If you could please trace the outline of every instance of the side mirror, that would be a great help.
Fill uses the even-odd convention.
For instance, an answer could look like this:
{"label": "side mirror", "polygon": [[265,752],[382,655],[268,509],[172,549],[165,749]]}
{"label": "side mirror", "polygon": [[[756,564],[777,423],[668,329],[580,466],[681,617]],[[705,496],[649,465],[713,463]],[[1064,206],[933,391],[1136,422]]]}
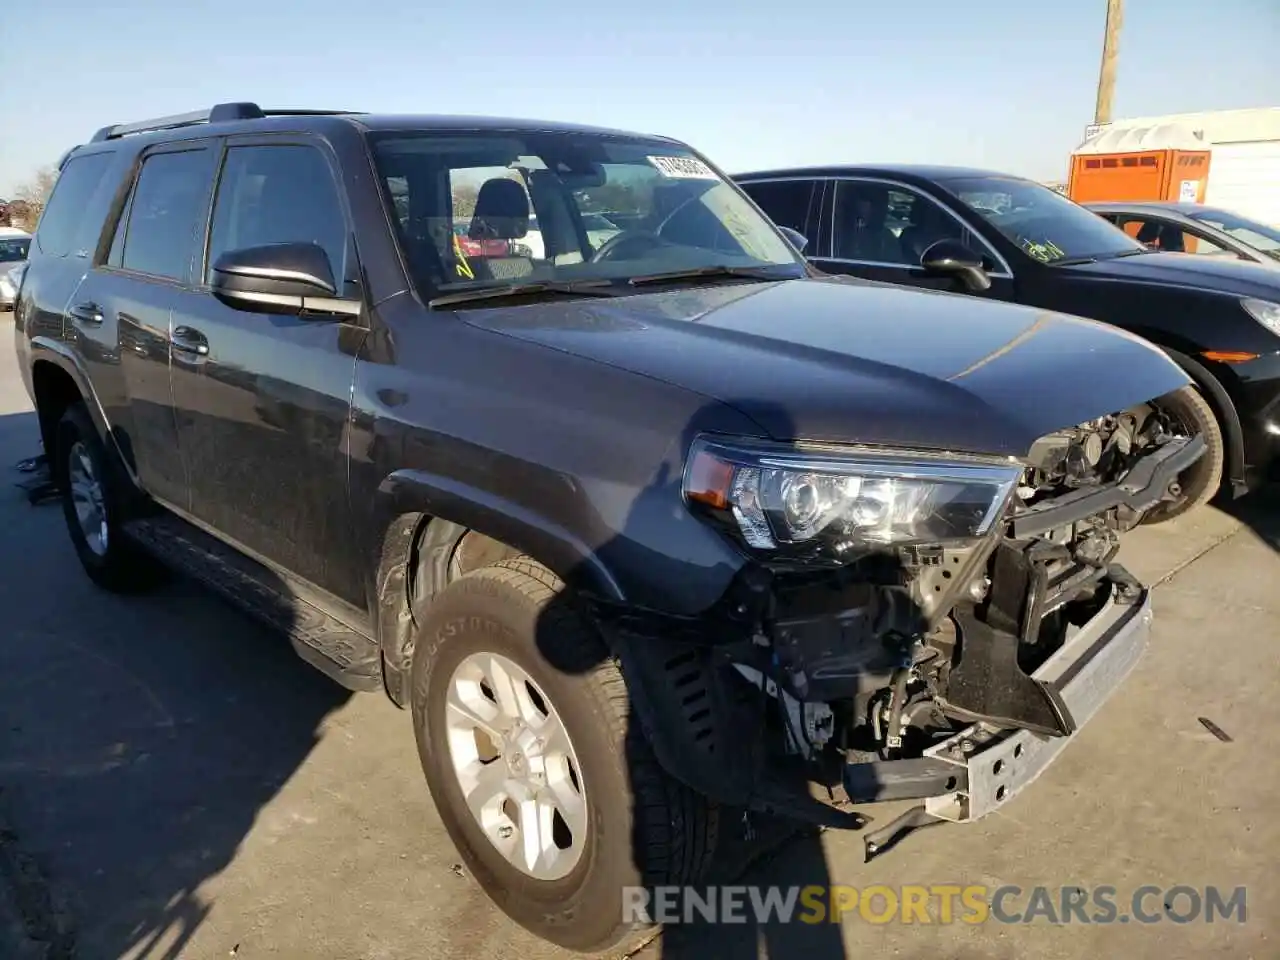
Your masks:
{"label": "side mirror", "polygon": [[792,228],[783,226],[776,227],[796,249],[799,252],[803,253],[808,243],[808,238],[798,231]]}
{"label": "side mirror", "polygon": [[954,239],[941,239],[929,246],[921,256],[921,265],[928,273],[959,277],[970,292],[978,293],[988,290],[991,286],[991,281],[983,264],[981,257],[966,245]]}
{"label": "side mirror", "polygon": [[362,313],[359,301],[340,299],[327,254],[317,243],[297,242],[248,247],[225,252],[213,263],[211,285],[213,294],[231,307],[258,312],[292,313],[313,312],[354,315]]}

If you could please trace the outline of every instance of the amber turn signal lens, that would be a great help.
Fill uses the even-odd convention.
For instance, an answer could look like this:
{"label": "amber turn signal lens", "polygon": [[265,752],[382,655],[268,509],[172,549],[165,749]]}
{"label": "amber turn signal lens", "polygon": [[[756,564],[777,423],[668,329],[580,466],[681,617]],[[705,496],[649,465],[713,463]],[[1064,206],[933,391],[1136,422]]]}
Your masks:
{"label": "amber turn signal lens", "polygon": [[686,496],[690,499],[720,510],[727,509],[729,505],[729,495],[734,473],[733,465],[717,458],[705,451],[699,451],[691,461],[688,471],[686,485]]}
{"label": "amber turn signal lens", "polygon": [[1201,355],[1208,359],[1220,362],[1229,363],[1233,363],[1246,362],[1257,358],[1258,355],[1253,353],[1236,351],[1203,351]]}

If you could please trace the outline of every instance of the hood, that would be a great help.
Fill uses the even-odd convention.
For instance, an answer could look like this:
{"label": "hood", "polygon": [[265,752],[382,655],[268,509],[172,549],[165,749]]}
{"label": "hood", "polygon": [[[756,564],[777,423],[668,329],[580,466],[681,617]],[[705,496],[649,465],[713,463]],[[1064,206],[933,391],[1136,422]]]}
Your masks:
{"label": "hood", "polygon": [[1266,265],[1225,257],[1180,253],[1147,253],[1058,268],[1076,275],[1111,279],[1153,283],[1214,291],[1240,296],[1249,296],[1280,301],[1280,272]]}
{"label": "hood", "polygon": [[975,298],[874,283],[804,279],[769,283],[725,284],[609,299],[555,301],[517,307],[468,309],[458,315],[475,326],[588,358],[686,388],[737,407],[774,439],[856,443],[1022,456],[1044,434],[1140,403],[1182,386],[1188,379],[1163,353],[1136,336],[1087,320]]}

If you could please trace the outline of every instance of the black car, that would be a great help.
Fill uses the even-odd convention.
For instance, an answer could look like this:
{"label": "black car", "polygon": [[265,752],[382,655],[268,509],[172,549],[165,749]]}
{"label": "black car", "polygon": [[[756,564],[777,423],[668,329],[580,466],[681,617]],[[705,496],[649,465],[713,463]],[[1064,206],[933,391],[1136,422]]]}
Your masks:
{"label": "black car", "polygon": [[[1056,757],[1138,662],[1150,629],[1150,594],[1114,561],[1122,532],[1178,496],[1178,478],[1206,455],[1202,439],[1172,435],[1147,402],[1188,388],[1186,375],[1155,347],[1099,323],[1008,305],[820,277],[732,182],[690,147],[669,139],[561,124],[463,118],[272,112],[241,102],[182,117],[106,128],[66,157],[34,242],[15,312],[18,354],[80,565],[104,589],[139,592],[175,565],[283,631],[303,659],[352,690],[381,690],[410,711],[423,771],[446,827],[476,879],[517,922],[566,947],[600,950],[628,932],[622,888],[694,883],[714,853],[721,811],[776,814],[851,829],[866,823],[847,801],[921,800],[906,820],[867,834],[869,854],[909,825],[977,819],[1011,801]],[[593,242],[583,224],[603,193],[626,228]],[[518,244],[537,215],[541,257]],[[465,250],[453,226],[463,217],[476,244]]]}
{"label": "black car", "polygon": [[1280,269],[1280,229],[1242,216],[1231,211],[1198,203],[1162,202],[1091,202],[1083,205],[1123,229],[1140,242],[1164,252],[1186,252],[1204,256],[1235,258]]}
{"label": "black car", "polygon": [[[1227,494],[1240,494],[1275,473],[1280,457],[1280,273],[1252,263],[1186,254],[1154,252],[1100,217],[1045,186],[1027,180],[981,170],[918,165],[840,166],[744,173],[734,177],[777,223],[807,236],[806,255],[824,272],[978,295],[1094,318],[1134,332],[1165,349],[1199,387],[1198,398],[1179,397],[1168,409],[1171,430],[1204,434],[1212,452],[1184,482],[1184,499],[1156,513],[1151,519],[1169,519],[1214,495],[1225,477]],[[1046,381],[1045,396],[1066,385]]]}

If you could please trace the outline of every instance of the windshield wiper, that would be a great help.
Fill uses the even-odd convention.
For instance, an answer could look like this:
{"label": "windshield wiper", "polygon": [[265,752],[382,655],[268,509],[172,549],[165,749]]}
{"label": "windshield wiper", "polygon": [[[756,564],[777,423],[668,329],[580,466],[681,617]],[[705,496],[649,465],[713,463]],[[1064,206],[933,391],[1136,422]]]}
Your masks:
{"label": "windshield wiper", "polygon": [[440,295],[428,301],[428,307],[436,308],[463,303],[499,299],[517,298],[549,294],[564,296],[605,297],[616,296],[616,291],[609,290],[615,283],[610,280],[585,280],[581,281],[535,281],[512,284],[503,284],[466,289]]}
{"label": "windshield wiper", "polygon": [[628,282],[633,286],[709,278],[733,278],[763,280],[772,280],[791,279],[777,274],[775,266],[739,267],[720,265],[715,265],[633,277]]}
{"label": "windshield wiper", "polygon": [[1130,250],[1106,256],[1101,255],[1083,256],[1068,258],[1051,262],[1050,266],[1067,266],[1091,263],[1156,252],[1148,249]]}

